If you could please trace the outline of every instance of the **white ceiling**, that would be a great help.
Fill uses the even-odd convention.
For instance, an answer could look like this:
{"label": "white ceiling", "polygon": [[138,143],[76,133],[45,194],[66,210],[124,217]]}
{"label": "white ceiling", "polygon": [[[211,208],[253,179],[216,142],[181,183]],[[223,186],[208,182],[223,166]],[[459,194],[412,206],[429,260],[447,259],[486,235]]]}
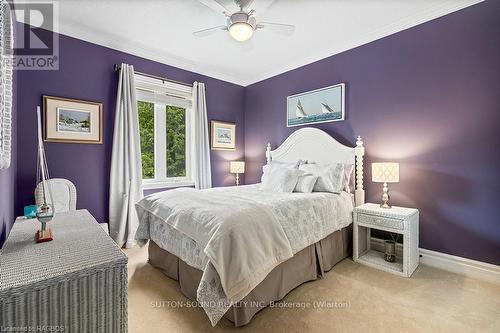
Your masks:
{"label": "white ceiling", "polygon": [[[231,39],[227,32],[223,31],[211,36],[199,38],[192,35],[193,31],[224,24],[224,17],[195,0],[145,0],[141,1],[113,0],[88,1],[66,0],[59,2],[60,19],[58,31],[64,34],[168,64],[245,86],[275,75],[341,52],[450,13],[482,1],[476,0],[275,0],[265,11],[255,14],[258,20],[295,24],[296,30],[292,37],[285,37],[264,29],[256,32],[250,41],[241,43]],[[230,0],[219,1],[232,11],[238,9]]]}

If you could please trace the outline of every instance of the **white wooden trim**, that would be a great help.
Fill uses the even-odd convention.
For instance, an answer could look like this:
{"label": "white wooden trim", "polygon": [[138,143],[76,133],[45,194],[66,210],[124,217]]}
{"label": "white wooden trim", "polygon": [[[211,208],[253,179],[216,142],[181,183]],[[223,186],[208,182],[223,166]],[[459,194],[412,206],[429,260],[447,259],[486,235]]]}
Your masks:
{"label": "white wooden trim", "polygon": [[430,266],[446,270],[452,272],[494,283],[500,284],[500,266],[460,257],[429,250],[420,248],[420,254],[423,256],[419,259],[421,263]]}
{"label": "white wooden trim", "polygon": [[340,143],[328,134],[320,129],[309,127],[304,127],[294,132],[276,149],[272,150],[270,143],[267,144],[266,151],[266,159],[268,164],[272,161],[291,162],[296,162],[299,160],[304,160],[313,161],[319,163],[346,163],[355,165],[356,182],[355,187],[355,198],[356,206],[363,204],[365,201],[365,193],[363,187],[363,158],[365,151],[361,137],[357,138],[356,147],[352,147],[346,146]]}
{"label": "white wooden trim", "polygon": [[142,89],[153,92],[161,94],[175,96],[183,98],[188,100],[192,100],[192,86],[189,86],[177,83],[150,77],[146,77],[143,75],[137,74],[133,74],[136,82],[136,88]]}
{"label": "white wooden trim", "polygon": [[163,189],[181,187],[194,187],[195,183],[192,181],[185,179],[180,179],[177,181],[168,180],[150,181],[152,182],[147,181],[143,181],[142,185],[142,189],[144,190],[159,189]]}
{"label": "white wooden trim", "polygon": [[[426,249],[420,248],[419,252],[421,256],[419,260],[421,264],[429,266],[481,280],[497,284],[500,284],[500,266],[452,255]],[[372,237],[371,240],[371,246],[378,251],[384,251],[384,240]],[[402,251],[401,243],[396,245],[396,255],[401,255]]]}

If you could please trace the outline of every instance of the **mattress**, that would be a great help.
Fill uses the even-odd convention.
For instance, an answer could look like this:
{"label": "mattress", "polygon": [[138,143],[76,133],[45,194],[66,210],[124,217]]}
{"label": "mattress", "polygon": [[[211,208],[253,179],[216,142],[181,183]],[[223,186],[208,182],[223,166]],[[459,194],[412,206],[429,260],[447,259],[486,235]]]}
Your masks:
{"label": "mattress", "polygon": [[[151,233],[150,239],[154,241],[159,247],[175,255],[184,262],[190,266],[199,270],[203,270],[209,259],[203,251],[203,246],[197,243],[195,240],[179,231],[172,226],[168,224],[161,218],[150,213],[148,217],[151,229],[156,231]],[[354,198],[352,194],[345,192],[339,194],[314,192],[305,194],[301,193],[288,193],[289,199],[297,202],[296,206],[302,206],[307,205],[309,201],[313,201],[317,198],[329,198],[334,204],[334,206],[341,206],[344,213],[340,218],[349,220],[354,204],[353,202]],[[266,192],[261,192],[261,200],[270,204],[277,198],[272,193]],[[258,183],[253,185],[244,185],[237,188],[241,190],[254,192],[258,190]],[[298,252],[304,247],[313,244],[295,244],[294,252]],[[329,222],[333,225],[340,216],[333,214],[330,215],[326,214],[323,216],[330,216],[332,220]],[[279,200],[288,199],[286,195],[281,194]],[[289,233],[294,232],[291,227],[287,229]],[[302,222],[308,218],[303,216]],[[326,210],[329,206],[323,205]]]}
{"label": "mattress", "polygon": [[277,266],[302,250],[352,223],[353,198],[350,194],[343,192],[339,194],[327,193],[281,193],[260,191],[259,185],[219,188],[206,190],[180,189],[159,193],[146,197],[136,205],[141,223],[136,236],[140,244],[151,239],[161,248],[175,255],[190,266],[204,272],[198,290],[197,300],[204,304],[217,304],[216,307],[209,306],[203,307],[214,326],[234,303],[239,301],[249,293]]}

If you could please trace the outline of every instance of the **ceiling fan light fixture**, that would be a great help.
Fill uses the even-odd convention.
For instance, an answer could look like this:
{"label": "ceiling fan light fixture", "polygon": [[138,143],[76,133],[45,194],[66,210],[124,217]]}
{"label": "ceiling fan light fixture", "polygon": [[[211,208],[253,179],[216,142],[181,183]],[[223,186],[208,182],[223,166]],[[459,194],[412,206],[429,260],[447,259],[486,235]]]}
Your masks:
{"label": "ceiling fan light fixture", "polygon": [[[294,25],[269,22],[258,22],[254,15],[259,11],[249,7],[253,6],[254,0],[233,0],[240,8],[240,10],[231,14],[229,10],[228,10],[218,2],[220,0],[198,0],[198,1],[217,12],[223,14],[226,20],[226,24],[193,32],[196,37],[204,37],[222,30],[227,31],[234,40],[241,42],[249,40],[257,29],[261,29],[269,27],[269,30],[288,36],[292,34],[294,30]],[[268,1],[268,4],[274,1],[274,0]]]}
{"label": "ceiling fan light fixture", "polygon": [[251,38],[253,34],[254,30],[254,29],[249,23],[243,22],[237,22],[230,25],[229,30],[231,37],[237,41],[243,42]]}

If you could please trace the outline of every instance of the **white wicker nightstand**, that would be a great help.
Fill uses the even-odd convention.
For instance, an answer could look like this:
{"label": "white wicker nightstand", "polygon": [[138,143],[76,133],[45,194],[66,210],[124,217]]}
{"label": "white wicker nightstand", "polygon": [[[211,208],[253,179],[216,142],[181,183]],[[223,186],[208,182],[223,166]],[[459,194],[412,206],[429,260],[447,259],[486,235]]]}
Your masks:
{"label": "white wicker nightstand", "polygon": [[[398,207],[393,207],[389,209],[382,208],[377,204],[368,203],[354,208],[353,255],[353,260],[360,263],[392,273],[402,276],[410,277],[418,265],[419,259],[418,235],[419,225],[419,213],[417,209]],[[385,261],[383,253],[373,248],[371,244],[371,229],[376,229],[403,235],[403,240],[402,253],[397,248],[396,255],[396,262],[392,263]]]}

